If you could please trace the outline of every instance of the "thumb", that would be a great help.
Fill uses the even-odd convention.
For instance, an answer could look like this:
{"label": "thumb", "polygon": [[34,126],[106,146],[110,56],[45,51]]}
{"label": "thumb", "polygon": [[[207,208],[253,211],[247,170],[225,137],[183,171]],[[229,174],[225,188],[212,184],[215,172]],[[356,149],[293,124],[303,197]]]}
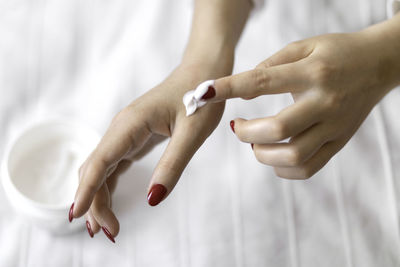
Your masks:
{"label": "thumb", "polygon": [[201,136],[192,133],[200,132],[195,130],[188,131],[186,126],[180,125],[182,127],[176,127],[166,148],[153,173],[149,187],[150,189],[147,196],[149,205],[154,206],[158,205],[161,201],[165,199],[173,189],[178,181],[183,171],[192,157],[207,137],[208,136]]}

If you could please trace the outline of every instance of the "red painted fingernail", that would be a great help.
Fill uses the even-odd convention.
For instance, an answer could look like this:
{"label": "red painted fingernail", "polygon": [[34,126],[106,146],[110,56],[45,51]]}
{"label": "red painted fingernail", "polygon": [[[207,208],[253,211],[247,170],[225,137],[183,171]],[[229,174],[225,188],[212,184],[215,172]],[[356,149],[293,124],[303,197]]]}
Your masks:
{"label": "red painted fingernail", "polygon": [[204,100],[212,98],[216,95],[216,93],[215,89],[211,84],[208,88],[207,92],[203,95],[201,99]]}
{"label": "red painted fingernail", "polygon": [[230,126],[233,132],[235,133],[234,124],[235,124],[234,120],[231,120],[230,122]]}
{"label": "red painted fingernail", "polygon": [[72,203],[72,204],[69,211],[69,222],[72,222],[73,218],[73,213],[74,203]]}
{"label": "red painted fingernail", "polygon": [[166,187],[160,184],[157,184],[153,185],[147,197],[149,205],[154,206],[158,205],[163,199],[163,198],[167,192],[167,191]]}
{"label": "red painted fingernail", "polygon": [[94,234],[91,228],[91,226],[89,222],[90,221],[86,221],[86,226],[89,234],[92,239],[94,235]]}
{"label": "red painted fingernail", "polygon": [[115,240],[111,234],[108,230],[107,228],[103,227],[102,228],[102,229],[105,235],[114,243],[115,243]]}
{"label": "red painted fingernail", "polygon": [[254,150],[254,144],[252,142],[251,145],[252,150]]}

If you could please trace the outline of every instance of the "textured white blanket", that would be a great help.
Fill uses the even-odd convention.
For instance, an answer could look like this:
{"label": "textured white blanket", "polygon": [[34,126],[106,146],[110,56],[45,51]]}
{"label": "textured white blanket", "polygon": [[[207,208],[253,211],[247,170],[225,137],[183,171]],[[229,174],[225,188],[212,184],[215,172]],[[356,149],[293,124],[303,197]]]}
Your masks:
{"label": "textured white blanket", "polygon": [[[121,232],[113,245],[101,232],[91,240],[85,231],[69,236],[53,236],[24,222],[15,214],[0,188],[0,266],[58,267],[93,266],[162,266],[166,267],[223,266],[335,267],[340,266],[384,267],[400,266],[399,211],[400,183],[400,93],[396,88],[377,106],[354,137],[330,163],[312,179],[305,181],[286,181],[275,177],[272,169],[257,162],[248,144],[240,143],[230,131],[228,122],[235,117],[249,118],[272,115],[291,102],[287,95],[262,97],[251,101],[235,100],[229,101],[221,124],[194,157],[172,195],[158,207],[149,207],[146,202],[146,189],[149,178],[165,144],[137,163],[121,179],[112,203],[121,221]],[[184,1],[173,0],[133,1],[128,0],[102,1],[58,0],[54,1],[0,0],[0,155],[8,140],[27,122],[58,114],[84,119],[103,133],[115,113],[132,100],[159,82],[178,64],[189,32],[192,6]],[[387,18],[385,0],[300,0],[270,0],[249,22],[237,50],[235,72],[251,68],[289,42],[322,33],[357,30]]]}

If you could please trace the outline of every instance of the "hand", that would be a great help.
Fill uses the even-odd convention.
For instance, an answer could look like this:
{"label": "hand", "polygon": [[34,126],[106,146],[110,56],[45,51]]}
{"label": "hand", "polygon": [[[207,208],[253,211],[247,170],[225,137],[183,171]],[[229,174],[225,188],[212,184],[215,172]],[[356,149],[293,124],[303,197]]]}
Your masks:
{"label": "hand", "polygon": [[154,171],[149,185],[148,201],[151,206],[156,205],[161,201],[171,192],[189,161],[197,150],[218,124],[224,111],[224,102],[213,104],[200,109],[192,116],[186,118],[186,113],[182,100],[184,93],[194,88],[204,80],[213,79],[230,74],[233,66],[234,50],[252,6],[249,0],[222,0],[218,1],[208,0],[196,0],[195,5],[191,33],[182,59],[182,63],[164,82],[141,97],[120,112],[113,120],[109,128],[98,146],[82,166],[80,170],[80,184],[69,213],[70,221],[75,218],[86,214],[88,231],[91,236],[102,227],[106,235],[113,241],[119,230],[119,223],[111,208],[111,199],[110,194],[115,186],[117,178],[134,160],[143,155],[159,142],[160,137],[171,137],[168,145]]}
{"label": "hand", "polygon": [[[354,134],[371,110],[388,91],[395,86],[393,72],[386,58],[391,58],[385,47],[386,40],[374,38],[370,31],[347,34],[328,34],[290,44],[260,64],[253,70],[239,74],[218,79],[215,84],[216,96],[208,101],[213,102],[237,97],[248,99],[267,94],[292,93],[295,103],[284,109],[275,116],[250,120],[238,118],[232,122],[235,133],[240,140],[252,144],[255,156],[261,163],[273,166],[277,176],[292,179],[305,179],[311,177],[327,163],[348,141]],[[279,142],[289,138],[289,142]]]}
{"label": "hand", "polygon": [[[97,147],[85,162],[80,169],[80,181],[71,215],[74,219],[84,215],[89,223],[88,229],[91,236],[102,228],[108,237],[113,241],[119,230],[119,223],[111,208],[111,195],[119,175],[131,165],[133,161],[141,157],[166,137],[171,137],[168,145],[157,165],[151,178],[149,187],[150,191],[148,200],[150,205],[156,205],[166,197],[172,190],[180,177],[182,172],[194,154],[219,123],[224,110],[224,102],[209,105],[197,111],[195,115],[186,118],[186,111],[181,99],[185,92],[194,88],[201,82],[207,79],[216,78],[211,66],[193,66],[182,66],[176,69],[165,81],[130,104],[115,116],[110,126]],[[222,76],[230,73],[230,68],[219,75]]]}

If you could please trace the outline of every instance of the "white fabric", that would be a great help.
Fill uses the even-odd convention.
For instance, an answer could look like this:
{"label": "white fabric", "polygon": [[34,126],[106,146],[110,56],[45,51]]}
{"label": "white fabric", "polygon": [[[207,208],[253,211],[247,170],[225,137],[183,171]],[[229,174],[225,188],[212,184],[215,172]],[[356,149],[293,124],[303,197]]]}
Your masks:
{"label": "white fabric", "polygon": [[[23,221],[13,212],[0,187],[0,266],[58,267],[85,266],[162,266],[166,267],[217,266],[280,266],[284,267],[343,266],[400,266],[399,217],[400,167],[400,94],[398,88],[386,96],[367,119],[355,136],[337,156],[312,179],[305,181],[288,181],[276,178],[271,168],[256,162],[249,144],[240,143],[229,128],[229,120],[236,117],[252,118],[274,114],[291,101],[287,95],[261,97],[250,101],[230,100],[220,125],[195,156],[185,171],[173,194],[158,207],[149,207],[146,202],[146,189],[151,172],[164,148],[165,143],[132,167],[121,179],[113,200],[115,210],[121,221],[121,231],[114,245],[100,232],[93,240],[84,232],[69,236],[53,236]],[[190,6],[178,0],[130,1],[59,0],[55,1],[0,0],[0,154],[7,141],[25,122],[59,114],[77,117],[90,123],[103,132],[116,112],[147,90],[161,81],[178,63],[189,32],[192,11]],[[386,18],[386,2],[382,0],[302,0],[293,5],[293,0],[270,0],[264,9],[249,22],[237,49],[235,72],[251,68],[289,42],[323,33],[358,30]]]}
{"label": "white fabric", "polygon": [[264,0],[252,0],[253,6],[252,16],[255,12],[256,13],[264,7],[266,1]]}

